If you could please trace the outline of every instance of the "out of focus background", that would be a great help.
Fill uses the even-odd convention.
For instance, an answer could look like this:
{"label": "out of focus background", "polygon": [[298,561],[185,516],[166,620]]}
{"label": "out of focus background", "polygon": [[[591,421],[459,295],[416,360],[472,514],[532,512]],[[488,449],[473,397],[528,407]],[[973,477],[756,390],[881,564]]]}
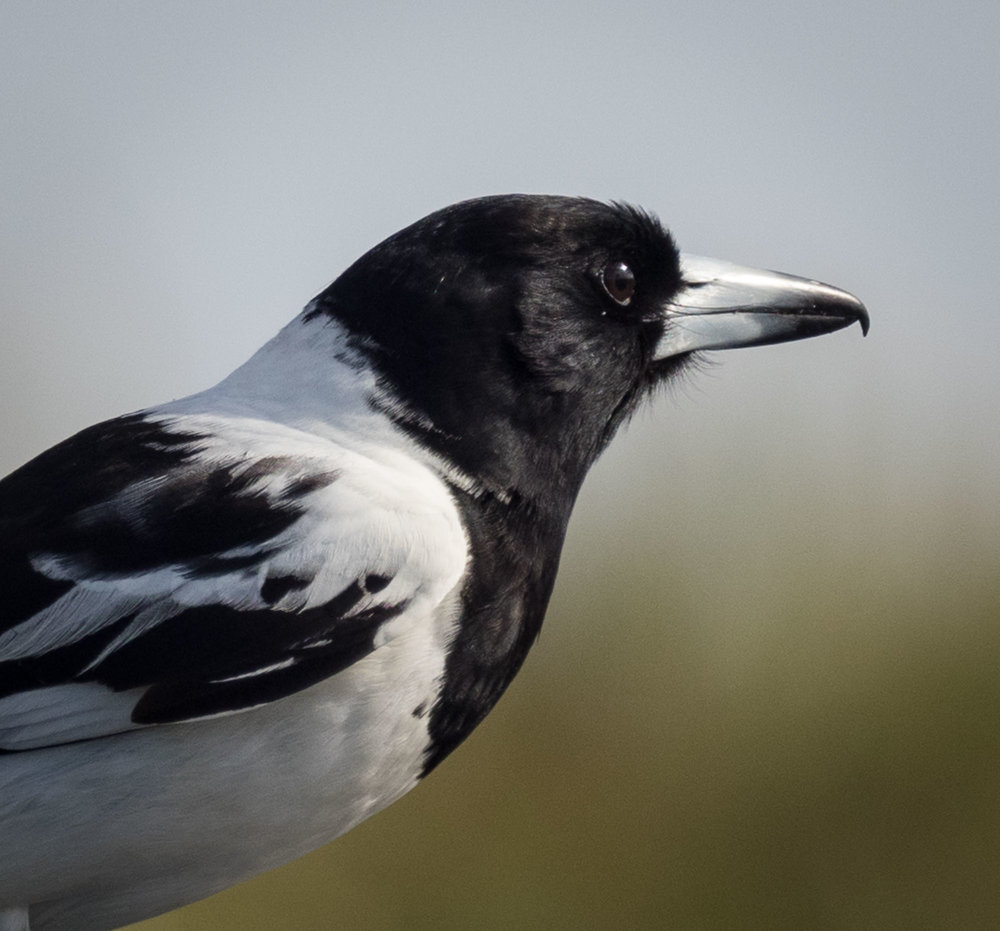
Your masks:
{"label": "out of focus background", "polygon": [[4,2],[0,7],[0,464],[5,472],[90,422],[202,389],[231,371],[364,249],[435,208],[466,197],[515,190],[626,199],[658,212],[685,250],[826,280],[861,295],[873,317],[868,340],[855,328],[809,342],[722,354],[639,416],[594,470],[576,511],[545,630],[521,675],[481,729],[418,790],[333,845],[249,884],[141,926],[146,931],[254,929],[760,929],[987,928],[1000,926],[1000,389],[997,282],[1000,259],[1000,4],[962,0],[892,3],[690,2],[558,3],[136,2]]}

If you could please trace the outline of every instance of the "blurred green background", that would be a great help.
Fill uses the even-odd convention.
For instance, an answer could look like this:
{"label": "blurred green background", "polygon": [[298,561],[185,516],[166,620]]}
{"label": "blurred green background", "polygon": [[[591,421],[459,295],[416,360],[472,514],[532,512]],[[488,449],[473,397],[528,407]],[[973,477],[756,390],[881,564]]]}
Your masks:
{"label": "blurred green background", "polygon": [[873,314],[869,339],[854,330],[799,344],[720,354],[641,413],[593,471],[575,515],[542,639],[496,712],[423,786],[331,846],[239,888],[139,926],[145,930],[587,928],[765,929],[990,928],[1000,926],[1000,683],[1000,383],[996,330],[1000,125],[997,4],[643,3],[515,3],[480,9],[456,3],[8,3],[0,4],[1,385],[4,471],[90,422],[203,388],[234,368],[364,249],[428,211],[463,197],[518,189],[629,199],[659,212],[687,250],[827,280],[860,294]]}
{"label": "blurred green background", "polygon": [[[547,627],[525,669],[495,713],[432,778],[389,810],[303,861],[142,927],[154,931],[209,928],[607,928],[760,929],[992,928],[1000,917],[1000,712],[998,530],[955,502],[937,512],[924,501],[887,511],[877,492],[845,482],[820,464],[808,479],[779,473],[750,501],[734,482],[699,494],[703,507],[672,498],[695,481],[690,462],[649,458],[646,464],[668,487],[641,500],[619,485],[621,462],[606,463],[601,483],[616,505],[592,501],[574,528]],[[747,455],[733,449],[730,466]]]}

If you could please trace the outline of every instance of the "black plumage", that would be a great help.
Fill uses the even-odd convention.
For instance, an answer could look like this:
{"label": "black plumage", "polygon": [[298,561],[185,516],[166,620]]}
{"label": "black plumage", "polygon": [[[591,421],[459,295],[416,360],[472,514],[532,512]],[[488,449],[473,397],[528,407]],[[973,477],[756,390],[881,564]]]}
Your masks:
{"label": "black plumage", "polygon": [[[631,207],[576,198],[512,195],[470,201],[444,209],[397,233],[359,259],[247,363],[210,390],[82,431],[0,481],[0,778],[14,789],[0,804],[0,830],[16,856],[0,867],[0,926],[98,928],[146,917],[205,895],[330,840],[411,788],[462,741],[499,699],[539,634],[573,505],[589,467],[646,395],[684,368],[698,351],[803,338],[868,320],[856,298],[821,283],[684,256],[655,217]],[[148,863],[131,856],[135,843],[154,843],[159,854]]]}

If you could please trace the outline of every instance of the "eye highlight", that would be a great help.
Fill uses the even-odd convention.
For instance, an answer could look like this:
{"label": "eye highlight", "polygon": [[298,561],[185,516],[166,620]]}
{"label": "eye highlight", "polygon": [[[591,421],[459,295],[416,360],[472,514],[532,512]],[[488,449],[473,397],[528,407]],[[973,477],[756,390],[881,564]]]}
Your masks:
{"label": "eye highlight", "polygon": [[601,283],[607,294],[617,303],[622,306],[628,306],[636,290],[636,281],[634,273],[627,263],[620,261],[613,261],[606,265],[601,274]]}

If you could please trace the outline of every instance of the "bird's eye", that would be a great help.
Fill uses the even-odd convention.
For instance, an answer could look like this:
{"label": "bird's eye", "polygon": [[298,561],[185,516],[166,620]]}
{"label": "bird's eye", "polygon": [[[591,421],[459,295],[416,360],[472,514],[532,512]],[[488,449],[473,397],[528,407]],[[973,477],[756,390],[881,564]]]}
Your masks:
{"label": "bird's eye", "polygon": [[613,261],[604,267],[601,277],[602,285],[609,296],[617,303],[622,306],[628,305],[634,295],[636,287],[636,282],[634,274],[630,267],[624,261]]}

